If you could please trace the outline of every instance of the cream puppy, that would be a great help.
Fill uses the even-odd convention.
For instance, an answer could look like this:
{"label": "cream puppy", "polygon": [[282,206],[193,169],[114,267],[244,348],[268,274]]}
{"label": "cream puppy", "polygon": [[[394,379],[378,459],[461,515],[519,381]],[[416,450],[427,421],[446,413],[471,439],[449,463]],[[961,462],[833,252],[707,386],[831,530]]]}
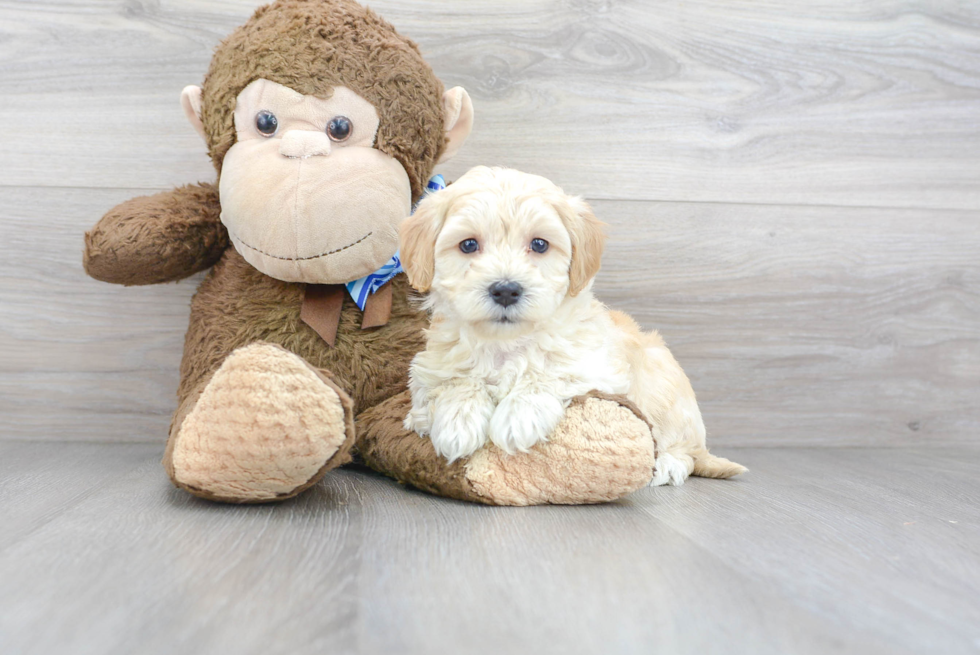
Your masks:
{"label": "cream puppy", "polygon": [[404,426],[430,438],[437,452],[451,461],[470,455],[489,441],[508,452],[526,451],[549,436],[572,398],[592,390],[628,396],[652,424],[660,452],[653,484],[681,484],[690,475],[725,478],[744,472],[745,467],[708,454],[701,415],[688,379],[656,332],[643,333],[629,316],[607,309],[590,291],[599,266],[604,242],[603,225],[581,199],[570,197],[545,178],[507,169],[476,167],[446,189],[426,198],[400,228],[400,254],[412,286],[429,294],[425,302],[433,315],[425,350],[415,356],[410,371],[411,409]]}

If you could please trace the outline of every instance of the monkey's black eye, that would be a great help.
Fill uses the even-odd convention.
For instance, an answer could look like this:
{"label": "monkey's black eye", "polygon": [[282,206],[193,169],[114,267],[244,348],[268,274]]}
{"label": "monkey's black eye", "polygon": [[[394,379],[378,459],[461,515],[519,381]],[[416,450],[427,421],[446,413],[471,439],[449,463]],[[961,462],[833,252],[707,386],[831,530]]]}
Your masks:
{"label": "monkey's black eye", "polygon": [[533,251],[537,253],[543,253],[547,251],[549,247],[549,243],[545,240],[540,238],[536,238],[531,240],[530,246]]}
{"label": "monkey's black eye", "polygon": [[470,238],[460,242],[459,247],[462,252],[466,254],[470,254],[477,251],[479,247],[478,240]]}
{"label": "monkey's black eye", "polygon": [[331,140],[339,142],[348,139],[351,135],[353,126],[350,120],[344,116],[335,116],[328,123],[326,131],[328,136]]}
{"label": "monkey's black eye", "polygon": [[271,136],[275,134],[278,128],[278,122],[276,116],[270,111],[263,110],[257,113],[255,120],[256,128],[260,134],[267,136]]}

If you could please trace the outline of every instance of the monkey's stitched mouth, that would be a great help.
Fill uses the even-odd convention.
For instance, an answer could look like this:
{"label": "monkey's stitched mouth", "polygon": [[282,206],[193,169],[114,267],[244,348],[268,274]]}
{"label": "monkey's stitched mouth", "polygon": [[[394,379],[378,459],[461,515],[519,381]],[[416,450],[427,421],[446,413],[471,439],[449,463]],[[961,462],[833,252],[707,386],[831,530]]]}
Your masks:
{"label": "monkey's stitched mouth", "polygon": [[256,252],[278,260],[289,261],[306,261],[316,259],[338,253],[354,246],[364,241],[372,235],[373,231],[366,234],[354,242],[343,247],[312,256],[304,257],[285,257],[279,256],[269,253],[250,245],[234,234],[229,231],[230,236],[239,243]]}

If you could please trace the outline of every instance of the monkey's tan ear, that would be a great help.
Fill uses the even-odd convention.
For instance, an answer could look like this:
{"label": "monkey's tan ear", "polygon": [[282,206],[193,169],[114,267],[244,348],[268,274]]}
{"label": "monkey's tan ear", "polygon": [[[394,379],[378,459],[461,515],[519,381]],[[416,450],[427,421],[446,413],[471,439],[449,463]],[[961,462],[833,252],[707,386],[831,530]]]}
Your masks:
{"label": "monkey's tan ear", "polygon": [[201,87],[194,85],[189,85],[182,90],[181,97],[181,105],[188,120],[197,133],[207,142],[207,139],[201,117],[201,99],[202,91]]}
{"label": "monkey's tan ear", "polygon": [[605,224],[596,218],[590,206],[580,198],[567,198],[566,201],[558,204],[558,212],[570,236],[572,247],[572,254],[569,272],[569,296],[575,296],[584,289],[599,271],[606,238],[603,228]]}
{"label": "monkey's tan ear", "polygon": [[472,102],[467,92],[461,87],[457,86],[450,89],[445,92],[442,99],[444,118],[445,131],[447,142],[445,149],[439,160],[439,163],[445,162],[454,156],[462,146],[472,130],[474,117]]}
{"label": "monkey's tan ear", "polygon": [[434,274],[435,244],[445,219],[446,202],[440,196],[446,192],[440,192],[424,198],[418,205],[414,213],[403,221],[399,227],[399,255],[402,265],[406,272],[411,286],[420,292],[427,292],[431,286]]}

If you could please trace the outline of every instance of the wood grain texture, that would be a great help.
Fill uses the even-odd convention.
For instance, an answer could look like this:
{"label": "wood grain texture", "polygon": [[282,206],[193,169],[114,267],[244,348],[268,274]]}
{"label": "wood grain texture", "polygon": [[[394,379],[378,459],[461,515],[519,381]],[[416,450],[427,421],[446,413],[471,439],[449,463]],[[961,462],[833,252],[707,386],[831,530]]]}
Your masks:
{"label": "wood grain texture", "polygon": [[[980,616],[980,484],[975,473],[980,452],[974,449],[734,449],[724,452],[753,468],[742,480],[726,482],[692,479],[685,487],[644,489],[616,504],[593,507],[488,508],[430,497],[360,470],[336,470],[306,495],[277,506],[230,507],[200,501],[171,488],[156,460],[142,445],[0,444],[4,465],[29,472],[43,462],[48,481],[62,471],[63,483],[0,486],[0,526],[25,502],[50,518],[0,544],[0,648],[5,653],[297,653],[763,653],[974,653]],[[110,481],[92,463],[101,455],[119,471]],[[132,449],[124,461],[118,460],[120,448]]]}
{"label": "wood grain texture", "polygon": [[691,378],[703,410],[712,443],[753,444],[893,445],[926,441],[976,442],[980,429],[980,215],[975,212],[650,203],[604,201],[595,204],[598,215],[611,224],[610,244],[595,292],[614,307],[632,313],[645,327],[659,329]]}
{"label": "wood grain texture", "polygon": [[159,461],[161,457],[160,447],[148,444],[114,444],[111,449],[93,448],[90,444],[68,443],[48,444],[42,448],[31,442],[0,441],[0,504],[3,508],[0,532],[0,551],[56,519],[119,478],[150,461]]}
{"label": "wood grain texture", "polygon": [[[474,97],[478,121],[471,141],[448,170],[453,177],[475,164],[509,165],[557,179],[589,197],[727,202],[980,208],[980,4],[902,0],[736,3],[720,0],[674,3],[643,0],[471,0],[467,2],[379,0],[371,6],[420,43],[437,73],[449,84],[463,84]],[[0,0],[0,111],[17,121],[3,136],[0,179],[11,185],[165,188],[173,184],[212,179],[213,171],[195,134],[185,123],[176,100],[182,87],[202,80],[213,46],[260,3],[225,0]]]}
{"label": "wood grain texture", "polygon": [[[597,295],[615,308],[632,313],[647,329],[659,329],[694,383],[714,445],[899,445],[923,442],[976,442],[980,426],[980,216],[976,212],[597,201],[594,210],[610,225],[611,241],[596,286]],[[0,438],[163,442],[175,400],[178,367],[190,298],[200,278],[169,285],[123,288],[86,279],[81,268],[81,235],[105,210],[138,191],[31,188],[0,188],[0,221],[7,231],[0,253]]]}
{"label": "wood grain texture", "polygon": [[0,247],[0,425],[5,438],[27,437],[62,440],[164,441],[176,398],[179,360],[189,314],[189,301],[201,277],[175,284],[128,288],[101,283],[87,277],[82,269],[83,233],[108,209],[140,191],[40,188],[20,190],[0,187],[0,224],[4,225],[5,237]]}

